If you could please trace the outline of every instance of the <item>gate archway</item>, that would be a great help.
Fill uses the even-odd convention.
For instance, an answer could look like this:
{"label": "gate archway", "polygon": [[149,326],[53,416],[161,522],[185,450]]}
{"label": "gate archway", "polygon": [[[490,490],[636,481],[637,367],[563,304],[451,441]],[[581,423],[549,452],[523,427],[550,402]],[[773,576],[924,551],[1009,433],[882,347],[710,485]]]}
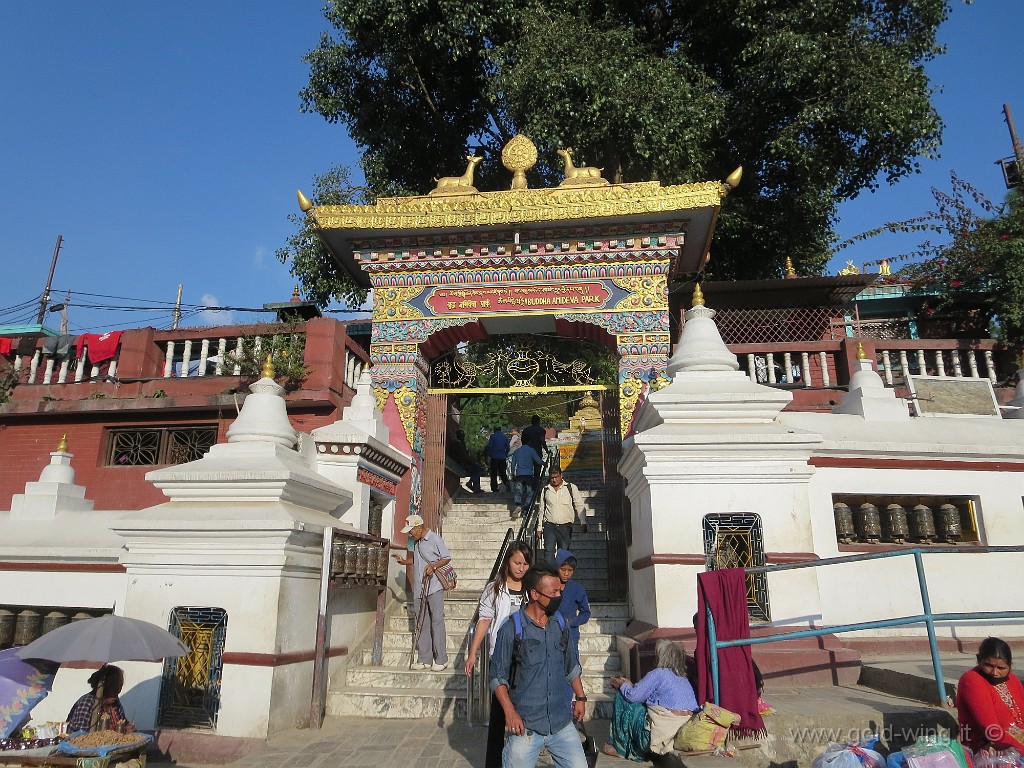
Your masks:
{"label": "gate archway", "polygon": [[670,350],[667,283],[676,272],[695,272],[706,262],[713,225],[730,183],[710,182],[664,187],[658,182],[611,185],[601,178],[567,179],[556,188],[528,189],[523,174],[536,158],[536,149],[525,137],[515,137],[501,157],[514,176],[511,190],[480,193],[465,180],[460,186],[443,185],[424,196],[379,199],[375,204],[313,207],[300,195],[300,201],[338,264],[359,284],[373,289],[371,355],[374,392],[395,444],[412,455],[410,511],[418,511],[424,452],[425,407],[430,359],[458,344],[498,334],[543,333],[590,340],[605,345],[619,357],[618,394],[621,437],[629,435],[637,406],[651,389],[667,383],[664,374]]}

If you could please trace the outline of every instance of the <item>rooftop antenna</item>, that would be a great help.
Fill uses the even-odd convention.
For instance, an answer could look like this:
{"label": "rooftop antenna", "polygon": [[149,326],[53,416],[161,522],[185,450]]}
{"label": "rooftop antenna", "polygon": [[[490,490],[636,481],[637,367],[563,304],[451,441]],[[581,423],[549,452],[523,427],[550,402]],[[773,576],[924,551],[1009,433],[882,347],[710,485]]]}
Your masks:
{"label": "rooftop antenna", "polygon": [[37,325],[42,326],[47,307],[50,300],[50,291],[57,261],[62,242],[62,235],[58,234],[55,247],[51,262],[49,273],[44,291],[40,299],[40,307],[36,322]]}

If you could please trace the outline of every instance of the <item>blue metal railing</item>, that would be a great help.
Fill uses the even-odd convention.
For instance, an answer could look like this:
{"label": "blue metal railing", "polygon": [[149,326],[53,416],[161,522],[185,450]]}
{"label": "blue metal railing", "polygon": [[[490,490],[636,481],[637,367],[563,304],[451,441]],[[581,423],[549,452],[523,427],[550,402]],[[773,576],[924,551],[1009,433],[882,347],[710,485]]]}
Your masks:
{"label": "blue metal railing", "polygon": [[911,616],[833,626],[825,628],[802,630],[775,635],[726,641],[717,641],[714,619],[709,608],[706,615],[714,699],[715,703],[720,703],[718,650],[722,648],[752,645],[861,630],[895,627],[921,623],[926,625],[932,663],[938,695],[937,701],[941,704],[946,701],[946,691],[935,632],[935,622],[958,621],[974,621],[986,619],[1024,619],[1024,611],[975,612],[967,613],[932,613],[922,554],[1024,553],[1024,546],[971,547],[940,547],[914,548],[885,552],[861,554],[786,564],[745,568],[745,573],[764,573],[865,561],[904,556],[914,556],[923,613]]}

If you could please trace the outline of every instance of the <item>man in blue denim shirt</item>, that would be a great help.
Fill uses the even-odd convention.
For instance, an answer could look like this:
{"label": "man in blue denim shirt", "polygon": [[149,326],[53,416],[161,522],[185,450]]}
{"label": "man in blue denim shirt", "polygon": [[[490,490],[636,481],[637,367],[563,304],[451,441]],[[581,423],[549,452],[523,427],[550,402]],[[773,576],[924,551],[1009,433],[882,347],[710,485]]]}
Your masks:
{"label": "man in blue denim shirt", "polygon": [[[520,610],[522,634],[515,663],[513,657],[517,645],[515,622],[511,616],[498,631],[490,664],[490,685],[505,713],[507,735],[503,755],[503,768],[534,768],[541,749],[545,747],[558,768],[587,768],[586,756],[572,720],[583,720],[586,698],[582,686],[578,651],[555,616],[561,601],[562,586],[558,573],[547,567],[533,569],[524,576],[523,586],[529,596],[529,604]],[[570,684],[576,701],[570,706],[571,697],[566,682]]]}

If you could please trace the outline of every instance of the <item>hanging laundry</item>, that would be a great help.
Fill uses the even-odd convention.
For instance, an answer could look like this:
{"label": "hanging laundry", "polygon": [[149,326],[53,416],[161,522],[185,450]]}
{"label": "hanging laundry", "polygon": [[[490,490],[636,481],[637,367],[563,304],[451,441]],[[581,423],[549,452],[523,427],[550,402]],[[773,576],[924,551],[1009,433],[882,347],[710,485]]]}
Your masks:
{"label": "hanging laundry", "polygon": [[13,339],[8,337],[0,337],[0,354],[5,356],[10,357],[12,353],[12,345]]}
{"label": "hanging laundry", "polygon": [[48,336],[43,340],[42,350],[44,354],[63,358],[68,356],[72,346],[75,342],[75,336],[71,335]]}
{"label": "hanging laundry", "polygon": [[83,352],[83,346],[87,346],[89,362],[96,364],[115,358],[122,331],[112,331],[102,334],[84,334],[79,337],[76,347],[77,357],[81,359]]}

